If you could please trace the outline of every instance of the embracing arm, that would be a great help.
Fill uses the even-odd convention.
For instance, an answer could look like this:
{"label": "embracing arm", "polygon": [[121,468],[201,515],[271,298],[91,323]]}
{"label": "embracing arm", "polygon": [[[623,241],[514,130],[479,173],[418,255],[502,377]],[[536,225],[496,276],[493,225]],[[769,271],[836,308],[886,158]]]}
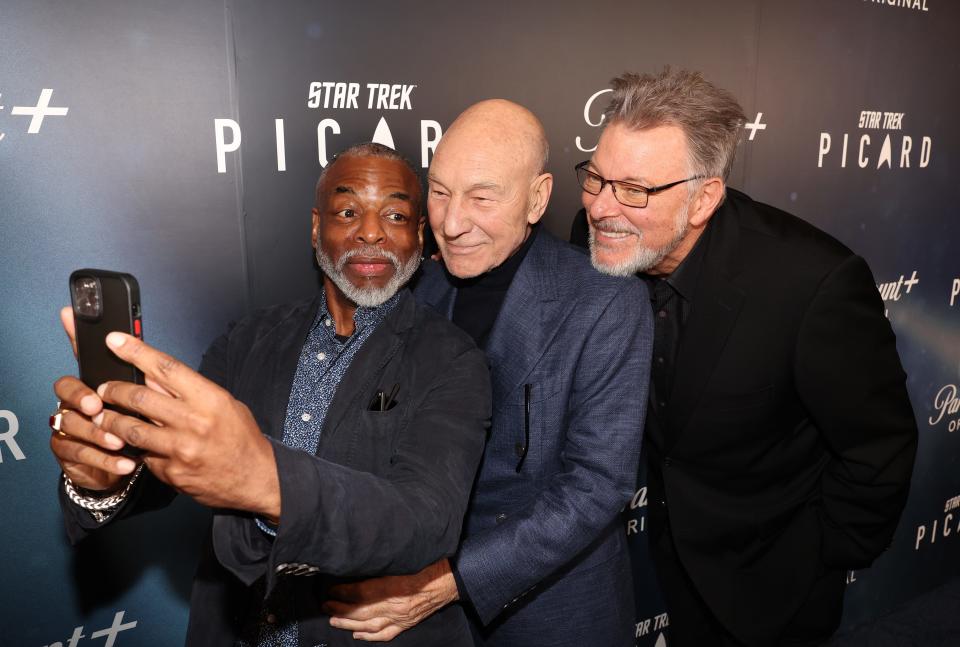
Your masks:
{"label": "embracing arm", "polygon": [[851,255],[825,278],[805,313],[796,348],[795,371],[797,390],[832,454],[822,476],[823,561],[834,568],[861,568],[868,565],[889,545],[907,497],[917,444],[917,427],[905,385],[905,376],[896,349],[895,337],[883,312],[883,305],[865,261]]}

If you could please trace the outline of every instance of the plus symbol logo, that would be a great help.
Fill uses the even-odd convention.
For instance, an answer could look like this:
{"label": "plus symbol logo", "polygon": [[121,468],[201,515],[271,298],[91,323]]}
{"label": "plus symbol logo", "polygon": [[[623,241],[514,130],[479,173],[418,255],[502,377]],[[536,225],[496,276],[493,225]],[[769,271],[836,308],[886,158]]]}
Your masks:
{"label": "plus symbol logo", "polygon": [[50,107],[50,101],[54,90],[46,88],[42,90],[35,107],[23,106],[14,106],[11,111],[11,115],[26,116],[30,116],[31,120],[27,132],[29,134],[36,134],[40,131],[44,118],[48,116],[66,116],[68,112],[68,107]]}
{"label": "plus symbol logo", "polygon": [[[112,624],[109,628],[92,632],[89,637],[92,639],[107,637],[101,647],[114,647],[117,636],[120,632],[135,628],[138,624],[136,620],[128,623],[123,623],[124,613],[126,613],[122,610],[115,613]],[[71,636],[68,640],[66,647],[77,647],[81,639],[87,637],[83,632],[85,627],[81,626],[75,627]],[[62,642],[57,641],[45,647],[64,647]]]}
{"label": "plus symbol logo", "polygon": [[758,112],[754,122],[744,124],[744,129],[750,130],[749,141],[753,141],[758,130],[764,130],[767,128],[767,124],[761,123],[762,116],[763,112]]}

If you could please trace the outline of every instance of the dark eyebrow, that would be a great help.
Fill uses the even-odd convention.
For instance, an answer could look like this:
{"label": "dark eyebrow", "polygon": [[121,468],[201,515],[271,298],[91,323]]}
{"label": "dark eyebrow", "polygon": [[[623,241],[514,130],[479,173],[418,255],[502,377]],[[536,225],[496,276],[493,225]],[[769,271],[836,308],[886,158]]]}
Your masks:
{"label": "dark eyebrow", "polygon": [[334,190],[334,192],[339,194],[343,193],[347,193],[356,195],[356,192],[352,188],[345,186],[337,186]]}
{"label": "dark eyebrow", "polygon": [[412,201],[410,195],[404,192],[394,192],[389,195],[389,198],[394,199],[408,201]]}

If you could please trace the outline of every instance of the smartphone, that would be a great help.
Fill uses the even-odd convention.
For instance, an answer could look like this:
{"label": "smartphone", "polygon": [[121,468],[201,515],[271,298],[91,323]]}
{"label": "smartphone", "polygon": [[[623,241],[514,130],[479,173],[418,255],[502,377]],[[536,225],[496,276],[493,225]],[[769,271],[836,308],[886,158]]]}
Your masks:
{"label": "smartphone", "polygon": [[[71,273],[69,281],[72,307],[75,325],[79,372],[81,380],[93,390],[106,381],[125,381],[143,385],[145,381],[143,373],[133,365],[118,358],[105,344],[105,336],[112,331],[125,332],[142,339],[140,293],[137,280],[130,274],[94,269],[81,269]],[[120,453],[132,457],[141,455],[144,451],[126,444]],[[137,415],[113,405],[104,405],[127,415]]]}

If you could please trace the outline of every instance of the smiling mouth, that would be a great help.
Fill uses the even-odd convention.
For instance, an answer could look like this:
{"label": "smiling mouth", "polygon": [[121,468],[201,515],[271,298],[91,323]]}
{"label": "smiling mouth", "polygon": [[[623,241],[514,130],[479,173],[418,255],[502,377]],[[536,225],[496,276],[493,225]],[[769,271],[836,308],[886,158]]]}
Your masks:
{"label": "smiling mouth", "polygon": [[468,254],[477,250],[480,246],[480,244],[466,245],[447,243],[445,251],[454,255],[461,254]]}

